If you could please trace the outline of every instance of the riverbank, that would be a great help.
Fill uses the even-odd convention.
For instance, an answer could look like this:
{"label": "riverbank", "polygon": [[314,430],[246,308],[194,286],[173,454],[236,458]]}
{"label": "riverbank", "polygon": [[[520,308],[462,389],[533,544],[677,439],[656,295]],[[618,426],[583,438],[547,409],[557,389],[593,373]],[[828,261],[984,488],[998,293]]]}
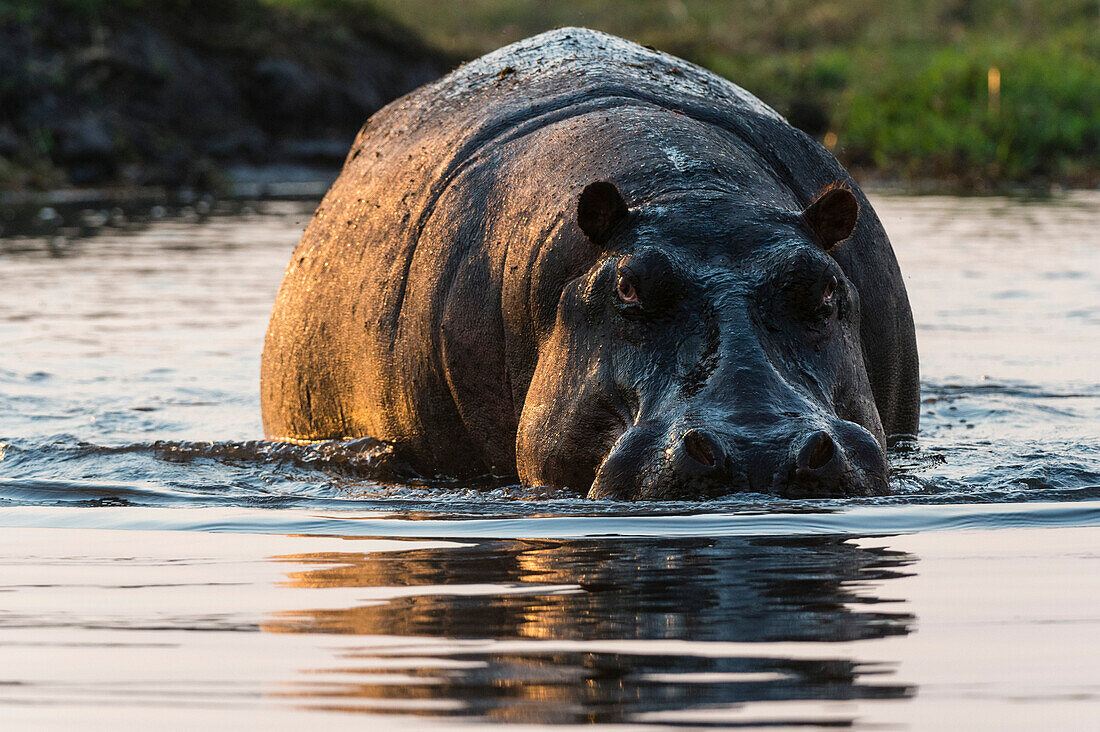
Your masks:
{"label": "riverbank", "polygon": [[1100,11],[1091,0],[1021,0],[1011,3],[947,0],[914,3],[907,0],[788,0],[779,4],[737,0],[648,0],[611,4],[580,0],[480,0],[442,6],[429,0],[373,0],[378,8],[417,30],[428,43],[458,57],[471,57],[557,25],[581,25],[610,32],[696,62],[743,86],[828,147],[858,179],[910,190],[982,193],[1055,187],[1094,187],[1100,183]]}
{"label": "riverbank", "polygon": [[736,81],[828,146],[861,182],[907,192],[1000,193],[1100,186],[1100,38],[1096,5],[1082,0],[993,4],[934,0],[917,8],[902,0],[871,4],[794,0],[760,13],[734,0],[648,0],[610,7],[579,0],[547,4],[524,0],[481,0],[451,5],[415,0],[0,0],[0,193],[82,188],[153,187],[222,195],[243,185],[290,184],[334,178],[359,125],[384,104],[468,59],[557,25],[581,25],[606,30],[687,58]]}
{"label": "riverbank", "polygon": [[283,183],[330,178],[339,167],[359,126],[374,112],[398,96],[443,74],[454,62],[420,42],[414,33],[360,2],[292,3],[263,0],[122,0],[114,3],[103,0],[0,1],[0,191],[35,191],[85,187],[164,188],[224,193],[229,188],[258,181]]}

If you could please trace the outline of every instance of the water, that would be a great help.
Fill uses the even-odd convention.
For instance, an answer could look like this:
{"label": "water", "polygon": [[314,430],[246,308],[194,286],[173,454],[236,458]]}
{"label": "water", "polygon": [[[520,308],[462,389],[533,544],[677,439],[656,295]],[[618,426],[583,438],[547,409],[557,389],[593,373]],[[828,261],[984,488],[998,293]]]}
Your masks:
{"label": "water", "polygon": [[873,200],[898,253],[917,321],[924,384],[921,439],[893,452],[892,497],[800,502],[746,494],[704,503],[594,503],[567,492],[542,492],[491,481],[395,483],[384,479],[385,448],[369,440],[304,447],[259,443],[258,364],[269,305],[311,207],[294,203],[256,203],[231,216],[172,219],[83,239],[0,239],[0,539],[0,716],[26,727],[116,726],[120,721],[179,726],[404,725],[411,714],[419,725],[614,723],[634,727],[731,726],[930,726],[948,718],[1002,728],[1071,725],[1098,718],[1100,621],[1096,526],[1100,524],[1100,393],[1095,370],[1100,352],[1100,194],[1078,193],[1043,201],[880,196]]}

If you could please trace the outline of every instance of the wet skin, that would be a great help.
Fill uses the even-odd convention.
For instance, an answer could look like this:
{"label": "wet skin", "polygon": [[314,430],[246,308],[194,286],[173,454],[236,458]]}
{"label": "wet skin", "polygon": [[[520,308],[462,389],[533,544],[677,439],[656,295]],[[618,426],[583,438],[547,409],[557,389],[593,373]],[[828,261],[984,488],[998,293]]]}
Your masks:
{"label": "wet skin", "polygon": [[[591,485],[588,497],[662,499],[711,496],[747,490],[799,497],[886,494],[885,436],[861,359],[859,295],[799,213],[764,209],[746,210],[727,199],[687,193],[623,215],[606,244],[606,254],[589,272],[568,284],[561,297],[553,336],[544,344],[519,429],[520,473],[526,483],[543,484],[551,476],[573,486]],[[580,381],[561,378],[561,374],[585,374]]]}
{"label": "wet skin", "polygon": [[689,63],[598,32],[566,28],[522,41],[469,64],[379,111],[360,131],[341,174],[310,223],[289,265],[272,314],[262,360],[261,401],[266,437],[280,441],[371,437],[393,443],[395,461],[421,476],[516,476],[526,485],[564,487],[595,498],[647,499],[700,498],[747,490],[802,497],[881,494],[887,492],[885,446],[889,436],[917,432],[919,386],[915,338],[908,298],[888,239],[867,199],[831,154],[742,89]]}

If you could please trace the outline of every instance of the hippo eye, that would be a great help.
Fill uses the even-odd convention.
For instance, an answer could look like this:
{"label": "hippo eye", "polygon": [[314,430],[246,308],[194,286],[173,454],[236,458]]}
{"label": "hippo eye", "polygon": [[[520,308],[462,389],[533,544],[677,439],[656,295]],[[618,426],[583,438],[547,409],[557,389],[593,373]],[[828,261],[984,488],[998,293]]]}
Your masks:
{"label": "hippo eye", "polygon": [[836,290],[839,283],[837,278],[833,276],[826,285],[822,295],[822,305],[831,305],[833,301]]}
{"label": "hippo eye", "polygon": [[617,279],[617,293],[620,301],[626,304],[635,304],[639,302],[639,298],[635,287],[633,283],[628,277],[619,272]]}

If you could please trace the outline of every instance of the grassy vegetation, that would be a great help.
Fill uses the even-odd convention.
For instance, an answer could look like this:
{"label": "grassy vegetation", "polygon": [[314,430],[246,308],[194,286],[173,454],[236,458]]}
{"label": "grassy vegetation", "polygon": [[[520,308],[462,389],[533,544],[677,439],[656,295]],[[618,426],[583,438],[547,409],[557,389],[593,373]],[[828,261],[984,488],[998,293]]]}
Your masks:
{"label": "grassy vegetation", "polygon": [[[14,24],[37,29],[37,36],[63,46],[78,28],[117,26],[121,16],[169,29],[199,54],[242,58],[267,54],[303,59],[319,68],[340,69],[352,38],[409,39],[408,28],[443,53],[438,60],[471,58],[515,40],[561,25],[581,25],[605,30],[695,61],[747,88],[828,146],[859,176],[922,183],[930,181],[959,190],[990,190],[1018,184],[1100,185],[1100,0],[638,0],[616,3],[599,0],[255,0],[0,0],[0,31]],[[47,59],[23,60],[0,51],[0,147],[18,78],[53,73]],[[42,166],[49,150],[33,152],[58,137],[19,132],[22,153],[0,157],[0,180],[22,180]],[[59,80],[59,90],[72,88],[71,80]],[[64,32],[55,28],[59,18],[67,19]],[[48,185],[58,176],[36,175]]]}
{"label": "grassy vegetation", "polygon": [[[473,57],[501,45],[559,25],[582,25],[608,31],[680,55],[718,72],[758,95],[797,125],[832,146],[840,159],[866,176],[914,181],[935,180],[959,189],[991,189],[1014,183],[1100,184],[1100,1],[1091,0],[644,0],[611,4],[602,0],[469,0],[447,4],[431,0],[370,0],[377,9],[421,33],[427,42],[460,57]],[[268,0],[310,6],[319,0]]]}

